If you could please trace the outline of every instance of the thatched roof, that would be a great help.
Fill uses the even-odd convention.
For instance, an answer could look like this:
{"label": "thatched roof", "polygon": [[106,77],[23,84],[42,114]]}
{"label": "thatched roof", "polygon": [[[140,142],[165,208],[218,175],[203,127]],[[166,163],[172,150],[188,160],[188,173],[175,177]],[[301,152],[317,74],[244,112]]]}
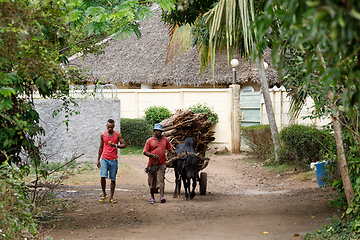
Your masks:
{"label": "thatched roof", "polygon": [[[105,53],[98,56],[90,55],[84,59],[78,57],[70,61],[70,65],[76,65],[82,68],[88,68],[93,79],[100,79],[105,76],[103,83],[120,84],[126,85],[130,83],[139,84],[143,83],[158,84],[166,83],[179,86],[186,85],[199,86],[206,83],[212,84],[213,80],[210,65],[204,73],[200,77],[200,72],[198,50],[194,48],[175,58],[172,62],[165,64],[170,38],[168,34],[168,27],[161,22],[161,9],[158,7],[154,7],[154,16],[148,21],[146,20],[140,23],[140,30],[143,36],[138,40],[135,35],[130,38],[125,38],[121,41],[111,38],[108,42],[109,45],[105,48]],[[219,84],[224,83],[231,83],[233,77],[231,69],[228,65],[226,54],[227,52],[217,55],[215,63],[215,82]],[[254,82],[258,82],[259,77],[255,63],[245,62],[239,57],[239,65],[237,68],[237,83]],[[271,65],[271,55],[267,51],[264,55],[264,59],[270,65],[267,71],[268,82],[271,86],[278,81],[278,76],[275,69]]]}

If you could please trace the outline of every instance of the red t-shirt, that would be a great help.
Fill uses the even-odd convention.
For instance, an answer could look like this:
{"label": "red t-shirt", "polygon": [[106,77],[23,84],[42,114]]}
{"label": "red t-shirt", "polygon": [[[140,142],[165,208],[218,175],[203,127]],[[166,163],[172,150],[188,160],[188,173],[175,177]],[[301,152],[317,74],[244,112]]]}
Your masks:
{"label": "red t-shirt", "polygon": [[119,144],[118,143],[117,131],[115,131],[113,136],[108,138],[107,133],[105,130],[103,138],[104,144],[102,155],[102,158],[109,160],[113,160],[118,158],[118,152],[116,147],[113,147],[109,145],[109,141],[110,141],[115,144]]}
{"label": "red t-shirt", "polygon": [[155,158],[149,157],[149,159],[148,166],[152,165],[150,164],[157,165],[161,165],[165,163],[165,151],[168,150],[168,151],[173,148],[172,147],[169,141],[166,137],[162,136],[160,142],[153,136],[146,141],[144,148],[143,153],[148,152],[152,153],[150,154],[155,154],[159,156],[159,158],[157,161]]}

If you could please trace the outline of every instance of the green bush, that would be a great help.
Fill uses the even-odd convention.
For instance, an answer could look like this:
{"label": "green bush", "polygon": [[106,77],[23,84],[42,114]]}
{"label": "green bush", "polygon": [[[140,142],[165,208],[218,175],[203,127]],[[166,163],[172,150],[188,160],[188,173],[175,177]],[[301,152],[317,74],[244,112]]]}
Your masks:
{"label": "green bush", "polygon": [[297,166],[307,171],[310,167],[310,163],[324,160],[328,153],[334,152],[335,147],[335,141],[331,133],[327,131],[315,128],[316,127],[296,124],[284,128],[280,133],[279,136],[281,143],[281,147],[279,151],[279,159],[281,163],[286,163],[293,166]]}
{"label": "green bush", "polygon": [[241,136],[249,148],[249,151],[257,157],[263,160],[264,160],[268,159],[271,155],[273,151],[273,146],[272,137],[269,125],[252,125],[254,126],[242,127],[241,130]]}
{"label": "green bush", "polygon": [[0,167],[0,184],[1,188],[0,201],[0,239],[20,239],[23,235],[27,236],[31,235],[34,236],[37,232],[37,225],[33,217],[30,204],[27,198],[27,188],[25,184],[22,180],[23,177],[21,171],[14,167],[9,166],[6,161]]}
{"label": "green bush", "polygon": [[352,220],[352,221],[347,220],[347,221],[340,219],[335,215],[331,218],[328,218],[327,221],[331,221],[331,222],[327,224],[323,224],[319,229],[314,230],[311,232],[306,234],[303,239],[306,240],[316,240],[325,239],[323,240],[332,239],[340,240],[359,239],[360,235],[357,231],[353,230],[356,228],[356,221]]}
{"label": "green bush", "polygon": [[151,106],[145,110],[145,119],[150,125],[154,126],[154,124],[159,123],[165,119],[170,118],[172,114],[171,113],[166,107],[160,106]]}
{"label": "green bush", "polygon": [[132,147],[143,147],[147,139],[153,135],[153,126],[150,124],[144,119],[136,119],[122,118],[121,121],[121,133],[125,142],[127,146]]}
{"label": "green bush", "polygon": [[209,121],[214,125],[217,123],[218,123],[218,114],[214,112],[213,108],[210,108],[206,103],[202,105],[202,104],[199,103],[195,105],[189,107],[189,110],[193,111],[195,113],[206,113]]}

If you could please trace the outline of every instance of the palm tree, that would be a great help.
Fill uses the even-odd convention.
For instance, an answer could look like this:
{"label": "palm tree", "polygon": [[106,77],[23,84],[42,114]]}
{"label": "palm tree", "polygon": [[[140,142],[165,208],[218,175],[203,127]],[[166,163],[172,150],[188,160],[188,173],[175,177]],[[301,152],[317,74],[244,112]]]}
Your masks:
{"label": "palm tree", "polygon": [[[201,46],[199,55],[205,58],[210,57],[212,70],[214,71],[215,55],[216,50],[222,47],[226,42],[226,46],[228,58],[228,62],[230,62],[232,52],[235,50],[238,44],[242,43],[245,56],[249,56],[251,52],[255,53],[260,79],[261,87],[263,94],[269,123],[275,150],[275,161],[278,160],[277,152],[279,148],[278,133],[269,92],[268,85],[263,60],[261,56],[261,51],[257,51],[254,42],[257,40],[252,36],[256,35],[250,30],[250,22],[254,21],[256,12],[260,12],[264,1],[257,1],[257,5],[255,9],[253,0],[220,0],[211,10],[204,15],[209,31],[209,47]],[[202,59],[201,63],[206,62]]]}

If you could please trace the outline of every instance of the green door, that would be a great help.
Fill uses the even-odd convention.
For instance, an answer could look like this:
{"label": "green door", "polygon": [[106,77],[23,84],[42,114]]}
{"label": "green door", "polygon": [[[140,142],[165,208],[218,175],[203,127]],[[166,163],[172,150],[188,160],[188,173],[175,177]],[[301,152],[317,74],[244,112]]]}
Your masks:
{"label": "green door", "polygon": [[[241,126],[244,127],[254,125],[260,125],[260,113],[261,97],[260,92],[241,92],[240,95],[240,110],[241,108],[240,114]],[[241,150],[246,150],[249,148],[248,147],[243,139],[241,139]]]}

